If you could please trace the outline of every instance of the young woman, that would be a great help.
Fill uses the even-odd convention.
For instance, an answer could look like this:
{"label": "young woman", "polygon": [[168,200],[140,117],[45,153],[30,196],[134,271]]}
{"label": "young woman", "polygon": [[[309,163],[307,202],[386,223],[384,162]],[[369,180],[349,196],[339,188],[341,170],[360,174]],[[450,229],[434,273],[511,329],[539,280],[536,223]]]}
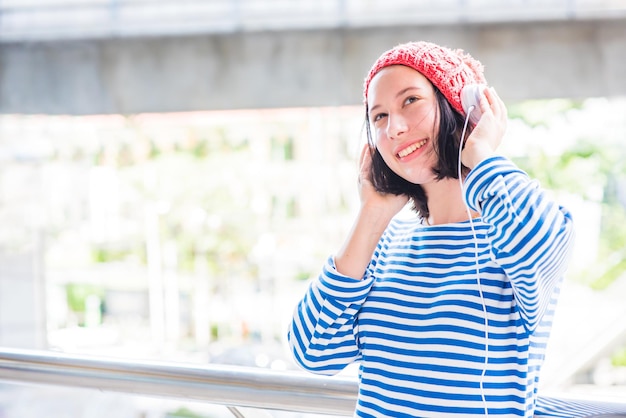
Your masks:
{"label": "young woman", "polygon": [[[359,361],[359,390],[355,417],[534,416],[539,376],[560,285],[574,239],[571,215],[510,161],[495,154],[506,130],[506,107],[492,88],[481,88],[478,122],[464,130],[466,114],[461,103],[461,91],[468,84],[485,84],[482,65],[467,54],[423,41],[399,45],[383,54],[374,64],[364,82],[364,96],[369,144],[362,150],[359,175],[360,209],[342,248],[331,257],[296,308],[288,336],[294,357],[302,367],[315,373],[335,374],[352,362]],[[395,216],[409,202],[416,213],[413,219]]]}

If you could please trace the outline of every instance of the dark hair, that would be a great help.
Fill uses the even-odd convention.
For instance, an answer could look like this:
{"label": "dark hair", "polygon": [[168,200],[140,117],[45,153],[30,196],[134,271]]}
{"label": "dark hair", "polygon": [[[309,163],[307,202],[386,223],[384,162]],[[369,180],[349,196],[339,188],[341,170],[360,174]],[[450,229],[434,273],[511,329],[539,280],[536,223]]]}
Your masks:
{"label": "dark hair", "polygon": [[[433,86],[437,103],[439,127],[434,149],[438,157],[437,165],[432,169],[437,179],[453,178],[458,179],[458,158],[460,139],[464,122],[464,118],[461,114],[454,110],[445,97],[437,88]],[[372,146],[372,164],[370,170],[370,178],[375,188],[378,192],[398,195],[402,194],[407,195],[412,202],[413,208],[424,220],[429,216],[427,197],[421,185],[412,183],[404,179],[391,170],[385,162],[377,149]],[[369,120],[369,110],[366,104],[365,120],[367,136],[369,144],[374,145]],[[464,165],[462,169],[464,176],[469,171]]]}

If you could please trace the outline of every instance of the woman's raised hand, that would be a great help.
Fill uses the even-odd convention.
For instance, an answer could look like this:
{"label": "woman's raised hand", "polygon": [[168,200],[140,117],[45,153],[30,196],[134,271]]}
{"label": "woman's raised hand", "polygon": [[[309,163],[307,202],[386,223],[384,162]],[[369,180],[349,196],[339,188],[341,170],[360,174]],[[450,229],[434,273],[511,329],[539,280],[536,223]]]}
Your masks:
{"label": "woman's raised hand", "polygon": [[506,131],[507,121],[507,110],[505,105],[493,88],[485,88],[481,96],[480,103],[481,117],[466,141],[462,154],[462,163],[471,169],[485,159],[494,155],[496,150],[500,144]]}

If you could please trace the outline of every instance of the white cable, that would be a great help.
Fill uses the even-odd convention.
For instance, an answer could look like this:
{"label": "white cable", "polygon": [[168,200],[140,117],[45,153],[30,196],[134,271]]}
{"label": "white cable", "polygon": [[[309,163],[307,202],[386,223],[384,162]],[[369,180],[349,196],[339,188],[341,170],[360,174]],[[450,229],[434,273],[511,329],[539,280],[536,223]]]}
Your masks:
{"label": "white cable", "polygon": [[[488,364],[489,346],[487,309],[480,280],[480,272],[478,250],[479,252],[476,232],[474,226],[469,206],[466,203],[465,206],[469,221],[474,241],[474,251],[476,271],[476,278],[480,297],[484,314],[485,336],[485,358],[480,379],[480,387],[485,416],[489,416],[488,411],[484,387],[484,379]],[[463,191],[463,186],[462,169],[461,156],[470,114],[476,108],[473,104],[467,112],[467,114],[463,128],[459,146],[458,163],[458,176],[462,194]]]}

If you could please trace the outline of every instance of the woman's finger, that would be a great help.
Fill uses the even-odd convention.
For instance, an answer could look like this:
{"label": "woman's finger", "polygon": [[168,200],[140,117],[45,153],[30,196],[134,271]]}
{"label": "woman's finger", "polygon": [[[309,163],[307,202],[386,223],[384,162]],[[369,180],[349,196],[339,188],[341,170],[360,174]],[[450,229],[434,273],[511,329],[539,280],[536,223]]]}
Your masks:
{"label": "woman's finger", "polygon": [[495,115],[501,119],[506,119],[507,115],[507,110],[505,105],[493,87],[489,87],[486,91],[486,94],[488,94],[488,98],[490,102],[492,111]]}

